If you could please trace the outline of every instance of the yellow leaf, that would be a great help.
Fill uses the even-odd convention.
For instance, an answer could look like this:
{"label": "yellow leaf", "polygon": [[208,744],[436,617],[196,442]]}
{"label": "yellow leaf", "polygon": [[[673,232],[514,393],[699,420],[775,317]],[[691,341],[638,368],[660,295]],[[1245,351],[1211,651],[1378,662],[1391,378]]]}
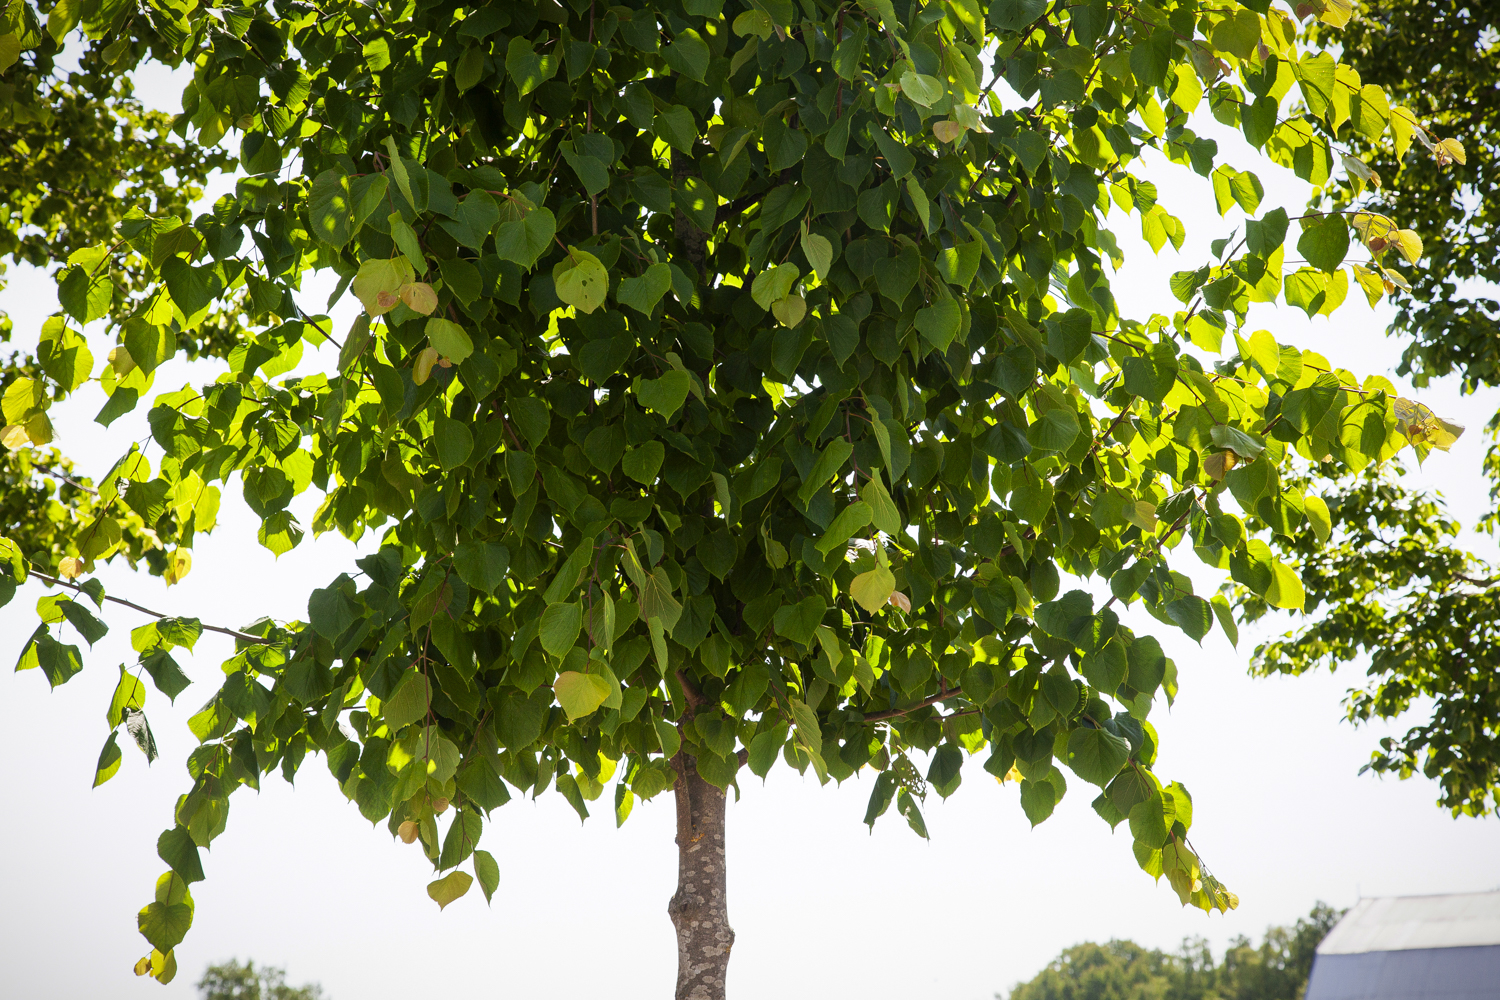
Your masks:
{"label": "yellow leaf", "polygon": [[934,123],[933,132],[939,141],[945,143],[955,142],[964,133],[964,127],[956,121],[941,120]]}
{"label": "yellow leaf", "polygon": [[1388,294],[1393,291],[1395,287],[1399,287],[1404,291],[1411,292],[1410,286],[1406,279],[1397,272],[1382,267],[1381,270],[1383,278],[1386,284],[1385,290]]}
{"label": "yellow leaf", "polygon": [[771,310],[776,319],[786,327],[793,328],[800,324],[805,317],[807,310],[806,303],[802,296],[797,294],[792,294],[772,303]]}
{"label": "yellow leaf", "polygon": [[111,367],[117,376],[122,378],[136,367],[135,363],[127,348],[123,344],[115,347],[109,352],[107,359]]}
{"label": "yellow leaf", "polygon": [[19,424],[5,425],[0,432],[0,442],[8,451],[17,451],[32,444],[24,426]]}
{"label": "yellow leaf", "polygon": [[1222,451],[1214,454],[1203,461],[1203,467],[1206,474],[1215,481],[1221,481],[1228,472],[1234,468],[1238,461],[1238,457],[1233,451]]}
{"label": "yellow leaf", "polygon": [[1410,263],[1415,264],[1423,254],[1423,244],[1421,238],[1415,231],[1408,229],[1401,229],[1396,232],[1392,240],[1403,257]]}
{"label": "yellow leaf", "polygon": [[571,721],[587,716],[599,708],[611,694],[611,684],[600,674],[586,674],[576,671],[563,671],[557,678],[553,686],[558,701]]}
{"label": "yellow leaf", "polygon": [[429,884],[427,888],[428,896],[440,905],[440,910],[464,895],[472,885],[473,877],[463,871],[454,871],[447,876]]}
{"label": "yellow leaf", "polygon": [[429,346],[419,353],[413,363],[413,382],[417,385],[422,385],[429,379],[432,368],[439,358],[438,350]]}
{"label": "yellow leaf", "polygon": [[905,593],[898,591],[893,591],[888,599],[888,603],[902,611],[905,614],[909,614],[911,610],[911,600]]}
{"label": "yellow leaf", "polygon": [[389,259],[372,258],[363,263],[352,283],[352,289],[370,315],[381,315],[393,309],[400,300],[397,294],[402,286],[413,281],[416,276],[411,265],[403,256]]}
{"label": "yellow leaf", "polygon": [[1450,162],[1456,161],[1460,164],[1466,164],[1466,154],[1462,143],[1456,139],[1448,138],[1437,143],[1435,152],[1440,165],[1446,165]]}
{"label": "yellow leaf", "polygon": [[169,587],[179,582],[191,571],[192,563],[191,550],[178,548],[169,556],[168,565],[163,577]]}
{"label": "yellow leaf", "polygon": [[428,316],[436,309],[438,302],[436,293],[430,284],[423,282],[411,282],[402,286],[399,293],[400,300],[414,311]]}
{"label": "yellow leaf", "polygon": [[75,579],[83,573],[85,564],[83,560],[77,557],[66,557],[59,561],[58,572],[63,579]]}

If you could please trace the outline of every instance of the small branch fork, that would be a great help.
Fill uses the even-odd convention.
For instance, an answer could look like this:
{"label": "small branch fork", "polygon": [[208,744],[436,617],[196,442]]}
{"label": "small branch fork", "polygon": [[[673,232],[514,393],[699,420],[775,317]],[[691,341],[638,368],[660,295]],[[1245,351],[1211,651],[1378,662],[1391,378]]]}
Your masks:
{"label": "small branch fork", "polygon": [[[200,623],[201,629],[227,635],[248,643],[264,645],[273,642],[271,640],[221,626]],[[116,603],[161,620],[175,617],[154,611],[128,600],[105,594],[102,599]],[[81,586],[73,582],[48,575],[33,569],[29,571],[30,575],[51,585],[69,588],[79,593],[88,594]]]}

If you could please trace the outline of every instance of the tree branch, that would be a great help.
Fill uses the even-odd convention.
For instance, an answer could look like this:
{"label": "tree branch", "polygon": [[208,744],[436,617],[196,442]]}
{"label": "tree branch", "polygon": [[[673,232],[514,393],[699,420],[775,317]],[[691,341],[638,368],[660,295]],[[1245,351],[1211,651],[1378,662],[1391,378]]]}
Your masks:
{"label": "tree branch", "polygon": [[900,717],[923,708],[929,707],[939,702],[963,696],[962,688],[955,687],[928,698],[912,706],[902,709],[895,709],[864,715],[864,721],[868,722]]}
{"label": "tree branch", "polygon": [[[199,622],[202,630],[217,632],[254,644],[270,644],[271,640],[223,627]],[[105,594],[102,599],[116,603],[159,619],[165,619],[175,617],[157,612],[124,599]],[[29,574],[49,584],[70,588],[77,592],[88,594],[81,586],[75,583],[48,575],[32,569]]]}

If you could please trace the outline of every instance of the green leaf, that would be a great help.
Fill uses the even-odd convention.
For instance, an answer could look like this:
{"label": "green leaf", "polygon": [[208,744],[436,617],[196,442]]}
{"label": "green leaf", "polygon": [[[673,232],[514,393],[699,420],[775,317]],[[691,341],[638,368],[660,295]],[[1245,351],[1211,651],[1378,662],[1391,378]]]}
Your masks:
{"label": "green leaf", "polygon": [[1125,764],[1130,752],[1130,742],[1101,728],[1080,728],[1074,730],[1068,737],[1065,762],[1080,778],[1102,787],[1108,784]]}
{"label": "green leaf", "polygon": [[308,202],[308,214],[313,237],[336,248],[344,246],[352,237],[354,204],[349,177],[339,170],[332,169],[321,172],[314,178]]}
{"label": "green leaf", "polygon": [[959,331],[961,323],[961,314],[957,301],[948,297],[942,297],[916,313],[915,324],[921,335],[939,351],[945,352]]}
{"label": "green leaf", "polygon": [[536,53],[530,40],[519,35],[511,38],[507,50],[505,62],[506,72],[515,83],[520,96],[525,96],[555,75],[561,63],[556,47],[544,54]]}
{"label": "green leaf", "polygon": [[708,45],[696,31],[687,27],[679,32],[672,43],[661,51],[662,57],[673,70],[699,83],[703,83],[709,66],[711,55]]}
{"label": "green leaf", "polygon": [[649,266],[641,276],[623,279],[617,292],[617,299],[623,305],[627,305],[649,317],[666,292],[671,288],[671,270],[669,264],[657,263]]}
{"label": "green leaf", "polygon": [[1170,602],[1165,607],[1166,615],[1194,640],[1200,643],[1211,629],[1213,620],[1209,602],[1201,597],[1190,595]]}
{"label": "green leaf", "polygon": [[813,496],[841,471],[853,452],[852,444],[842,438],[835,438],[824,448],[798,491],[799,500],[805,505],[811,502]]}
{"label": "green leaf", "polygon": [[582,626],[582,606],[575,602],[549,604],[543,612],[540,623],[539,635],[543,648],[552,655],[561,658],[573,647],[577,640]]}
{"label": "green leaf", "polygon": [[939,101],[946,93],[946,88],[941,81],[934,77],[918,73],[909,69],[901,75],[900,82],[902,93],[915,103],[923,107],[930,107]]}
{"label": "green leaf", "polygon": [[775,632],[795,643],[805,647],[810,645],[814,637],[816,628],[821,622],[827,606],[821,597],[814,595],[802,599],[797,604],[784,606],[777,610],[773,619]]}
{"label": "green leaf", "polygon": [[1265,595],[1266,601],[1275,607],[1292,610],[1303,610],[1305,602],[1305,593],[1303,585],[1296,573],[1291,567],[1277,560],[1272,565],[1273,576],[1271,585]]}
{"label": "green leaf", "polygon": [[[58,0],[47,16],[46,25],[49,34],[60,46],[65,37],[75,29],[81,20],[85,5],[84,0]],[[171,950],[163,947],[163,952]]]}
{"label": "green leaf", "polygon": [[108,627],[79,603],[69,600],[58,602],[57,609],[73,628],[77,630],[91,647],[108,632]]}
{"label": "green leaf", "polygon": [[696,125],[691,111],[682,105],[668,105],[661,108],[655,115],[652,126],[653,133],[681,153],[691,153],[698,136]]}
{"label": "green leaf", "polygon": [[845,507],[834,520],[825,534],[816,543],[816,550],[825,555],[846,544],[849,538],[869,524],[872,518],[872,510],[870,505],[863,501],[857,501]]}
{"label": "green leaf", "polygon": [[426,323],[425,332],[434,349],[443,357],[447,358],[455,364],[460,364],[472,355],[474,349],[472,340],[466,331],[456,323],[442,318],[431,318]]}
{"label": "green leaf", "polygon": [[1312,266],[1326,272],[1336,271],[1345,259],[1350,245],[1349,230],[1342,216],[1332,215],[1317,219],[1304,220],[1302,234],[1298,241],[1297,249]]}
{"label": "green leaf", "polygon": [[786,726],[776,726],[757,733],[750,743],[748,749],[748,766],[755,775],[764,779],[777,758],[781,753],[787,738]]}
{"label": "green leaf", "polygon": [[500,259],[514,262],[529,270],[552,244],[556,231],[556,221],[552,211],[539,207],[528,211],[523,218],[500,223],[495,232],[495,252]]}
{"label": "green leaf", "polygon": [[867,482],[861,493],[861,498],[869,505],[871,520],[877,529],[891,536],[901,535],[902,525],[899,511],[878,476]]}
{"label": "green leaf", "polygon": [[190,833],[185,827],[178,825],[171,829],[163,832],[159,837],[157,843],[157,852],[160,859],[168,864],[174,874],[187,884],[204,880],[199,850]]}
{"label": "green leaf", "polygon": [[1134,805],[1128,812],[1129,824],[1132,836],[1136,841],[1151,848],[1160,848],[1167,838],[1171,823],[1169,800],[1165,799],[1160,792],[1154,792],[1152,796]]}
{"label": "green leaf", "polygon": [[817,233],[802,232],[800,239],[801,247],[810,265],[816,273],[820,280],[827,280],[830,273],[834,257],[832,244],[827,238]]}
{"label": "green leaf", "polygon": [[691,375],[686,371],[672,370],[655,379],[635,379],[632,388],[641,405],[660,415],[670,422],[683,404],[693,384]]}
{"label": "green leaf", "polygon": [[773,303],[785,298],[790,292],[801,273],[796,264],[786,263],[758,273],[752,284],[752,298],[763,310],[770,310]]}
{"label": "green leaf", "polygon": [[1321,497],[1307,495],[1304,499],[1304,513],[1319,543],[1327,543],[1331,536],[1332,527],[1330,513],[1326,503]]}
{"label": "green leaf", "polygon": [[1153,344],[1145,355],[1128,358],[1123,364],[1124,386],[1127,392],[1157,403],[1162,401],[1175,383],[1178,367],[1175,351],[1170,343]]}
{"label": "green leaf", "polygon": [[576,671],[564,671],[558,675],[553,688],[559,703],[566,713],[570,722],[590,715],[600,707],[611,694],[611,685],[602,675],[581,673]]}
{"label": "green leaf", "polygon": [[645,485],[653,484],[664,460],[665,450],[662,442],[653,440],[627,450],[621,461],[622,470],[632,479]]}
{"label": "green leaf", "polygon": [[1055,808],[1058,796],[1054,785],[1048,780],[1035,781],[1024,778],[1020,784],[1020,798],[1023,811],[1033,828],[1050,817]]}
{"label": "green leaf", "polygon": [[792,698],[788,699],[798,739],[811,754],[819,756],[822,752],[822,737],[816,713],[812,708],[800,699]]}
{"label": "green leaf", "polygon": [[1238,628],[1233,618],[1233,614],[1226,598],[1222,595],[1215,595],[1211,600],[1210,604],[1214,614],[1233,647],[1237,648],[1238,638]]}
{"label": "green leaf", "polygon": [[503,581],[510,565],[510,553],[507,547],[499,543],[475,541],[459,543],[454,550],[454,566],[462,580],[470,586],[492,595]]}
{"label": "green leaf", "polygon": [[475,850],[473,865],[475,873],[488,904],[492,902],[492,898],[499,885],[500,873],[497,862],[489,852],[482,850]]}
{"label": "green leaf", "polygon": [[1253,460],[1264,451],[1265,445],[1254,436],[1236,427],[1226,424],[1216,424],[1211,427],[1210,436],[1215,447],[1221,450],[1229,450],[1246,459]]}
{"label": "green leaf", "polygon": [[433,435],[440,466],[447,472],[465,465],[472,453],[474,446],[474,439],[468,427],[464,422],[440,414],[435,418]]}
{"label": "green leaf", "polygon": [[117,743],[117,732],[111,732],[102,749],[97,762],[95,775],[92,787],[98,787],[113,777],[121,765],[122,755]]}
{"label": "green leaf", "polygon": [[1283,246],[1288,226],[1288,219],[1285,209],[1278,208],[1266,213],[1262,220],[1251,220],[1246,223],[1246,247],[1253,253],[1268,260],[1274,251]]}
{"label": "green leaf", "polygon": [[1067,450],[1077,438],[1080,432],[1078,419],[1072,410],[1060,407],[1056,407],[1041,414],[1038,420],[1027,429],[1027,440],[1034,448],[1044,451],[1062,452]]}
{"label": "green leaf", "polygon": [[401,676],[389,698],[382,703],[381,714],[388,728],[395,733],[409,725],[426,718],[429,712],[430,686],[428,679],[415,668],[409,668]]}
{"label": "green leaf", "polygon": [[439,870],[450,868],[460,864],[472,854],[482,834],[483,822],[478,813],[466,808],[457,811],[446,835],[441,850],[438,865]]}
{"label": "green leaf", "polygon": [[193,911],[191,906],[185,903],[171,903],[152,902],[138,913],[138,930],[157,951],[167,953],[183,940],[192,923]]}
{"label": "green leaf", "polygon": [[573,307],[583,314],[591,313],[603,303],[609,287],[608,272],[598,258],[588,252],[569,246],[567,256],[554,265],[552,273],[557,297],[564,303]]}
{"label": "green leaf", "polygon": [[120,679],[112,696],[107,716],[108,724],[112,729],[118,727],[124,719],[126,710],[143,708],[146,692],[144,684],[135,676],[131,674],[124,664],[120,664]]}
{"label": "green leaf", "polygon": [[895,589],[895,577],[886,566],[878,565],[872,569],[856,575],[850,583],[850,595],[871,615],[882,611]]}
{"label": "green leaf", "polygon": [[454,871],[445,877],[428,884],[427,891],[429,897],[439,904],[440,910],[467,893],[473,882],[473,877],[463,871]]}

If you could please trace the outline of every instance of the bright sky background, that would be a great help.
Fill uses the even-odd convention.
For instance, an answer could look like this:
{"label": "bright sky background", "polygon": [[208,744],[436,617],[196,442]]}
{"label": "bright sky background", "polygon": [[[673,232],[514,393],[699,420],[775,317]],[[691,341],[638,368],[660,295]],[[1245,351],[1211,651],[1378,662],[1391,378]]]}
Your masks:
{"label": "bright sky background", "polygon": [[[1070,791],[1047,823],[1030,830],[1013,785],[1000,788],[973,760],[961,789],[944,804],[931,794],[924,810],[933,839],[922,842],[892,812],[870,834],[861,822],[871,786],[868,775],[826,788],[779,766],[765,785],[744,771],[743,798],[729,807],[730,915],[738,936],[728,984],[733,997],[981,1000],[1033,975],[1069,944],[1119,937],[1170,949],[1189,934],[1224,943],[1303,916],[1318,899],[1345,908],[1362,896],[1476,891],[1500,887],[1500,820],[1453,819],[1434,806],[1435,785],[1355,776],[1380,735],[1407,726],[1354,728],[1342,722],[1341,700],[1361,669],[1294,679],[1249,680],[1245,667],[1255,643],[1290,626],[1287,615],[1243,632],[1236,651],[1216,628],[1201,646],[1135,612],[1126,622],[1157,634],[1180,668],[1178,703],[1152,712],[1162,743],[1157,773],[1184,782],[1195,798],[1194,842],[1211,868],[1242,900],[1228,917],[1187,910],[1135,866],[1127,830],[1113,834],[1088,806],[1096,791],[1069,773]],[[181,973],[167,988],[129,974],[146,945],[133,923],[163,868],[153,845],[190,781],[182,765],[194,742],[184,723],[213,689],[230,641],[207,633],[184,668],[196,682],[173,708],[153,688],[146,706],[162,755],[150,769],[124,737],[125,766],[105,787],[89,790],[118,663],[134,661],[128,633],[147,619],[115,604],[104,609],[111,631],[86,657],[84,672],[50,695],[40,672],[0,673],[0,703],[13,758],[7,788],[11,820],[0,827],[6,906],[0,910],[0,964],[10,1000],[189,997],[204,964],[236,956],[287,967],[291,982],[320,981],[332,1000],[413,995],[435,987],[462,995],[541,1000],[603,995],[623,1000],[669,996],[675,976],[675,945],[665,909],[676,882],[672,796],[638,805],[623,829],[614,829],[608,791],[587,825],[556,794],[499,809],[480,843],[497,857],[503,878],[491,909],[476,890],[441,914],[423,891],[433,873],[418,852],[371,828],[337,790],[320,756],[304,763],[296,793],[275,775],[233,795],[229,829],[205,855],[194,928],[178,950]],[[262,616],[305,618],[307,593],[350,567],[355,548],[335,532],[276,560],[259,545],[235,481],[213,535],[198,539],[192,575],[177,588],[115,566],[98,574],[111,592],[161,612],[236,627]],[[1208,244],[1240,223],[1238,208],[1219,218],[1207,181],[1152,154],[1145,172],[1189,232],[1183,251],[1154,258],[1135,221],[1114,210],[1108,221],[1131,263],[1113,286],[1126,316],[1174,309],[1166,277],[1208,259]],[[1309,322],[1300,310],[1255,305],[1248,325],[1363,374],[1393,374],[1401,345],[1383,336],[1390,310],[1369,311],[1357,288],[1335,318]],[[1485,507],[1483,423],[1500,407],[1500,392],[1463,397],[1451,380],[1415,394],[1438,413],[1470,428],[1450,454],[1434,454],[1410,481],[1445,493],[1459,519],[1472,524]],[[89,387],[53,414],[60,446],[96,479],[145,432],[145,407],[106,430],[91,421],[104,395]],[[1265,205],[1298,214],[1308,189],[1206,117],[1194,125],[1216,139],[1235,167],[1255,169],[1268,190]],[[42,274],[16,267],[0,303],[15,321],[15,346],[32,350],[41,320],[56,308],[54,285]],[[43,587],[29,583],[0,614],[0,663],[15,663]],[[175,113],[183,80],[161,72],[141,75],[144,99]],[[176,360],[158,372],[157,392],[213,377]],[[1208,594],[1219,581],[1182,548],[1174,561]],[[300,371],[332,370],[332,352],[307,352]],[[322,312],[329,284],[321,283],[300,299],[309,312]],[[308,492],[293,508],[306,526],[319,499]],[[1495,557],[1494,539],[1469,536],[1476,552]],[[341,331],[353,316],[347,302],[334,311]],[[109,348],[95,329],[95,360]]]}

